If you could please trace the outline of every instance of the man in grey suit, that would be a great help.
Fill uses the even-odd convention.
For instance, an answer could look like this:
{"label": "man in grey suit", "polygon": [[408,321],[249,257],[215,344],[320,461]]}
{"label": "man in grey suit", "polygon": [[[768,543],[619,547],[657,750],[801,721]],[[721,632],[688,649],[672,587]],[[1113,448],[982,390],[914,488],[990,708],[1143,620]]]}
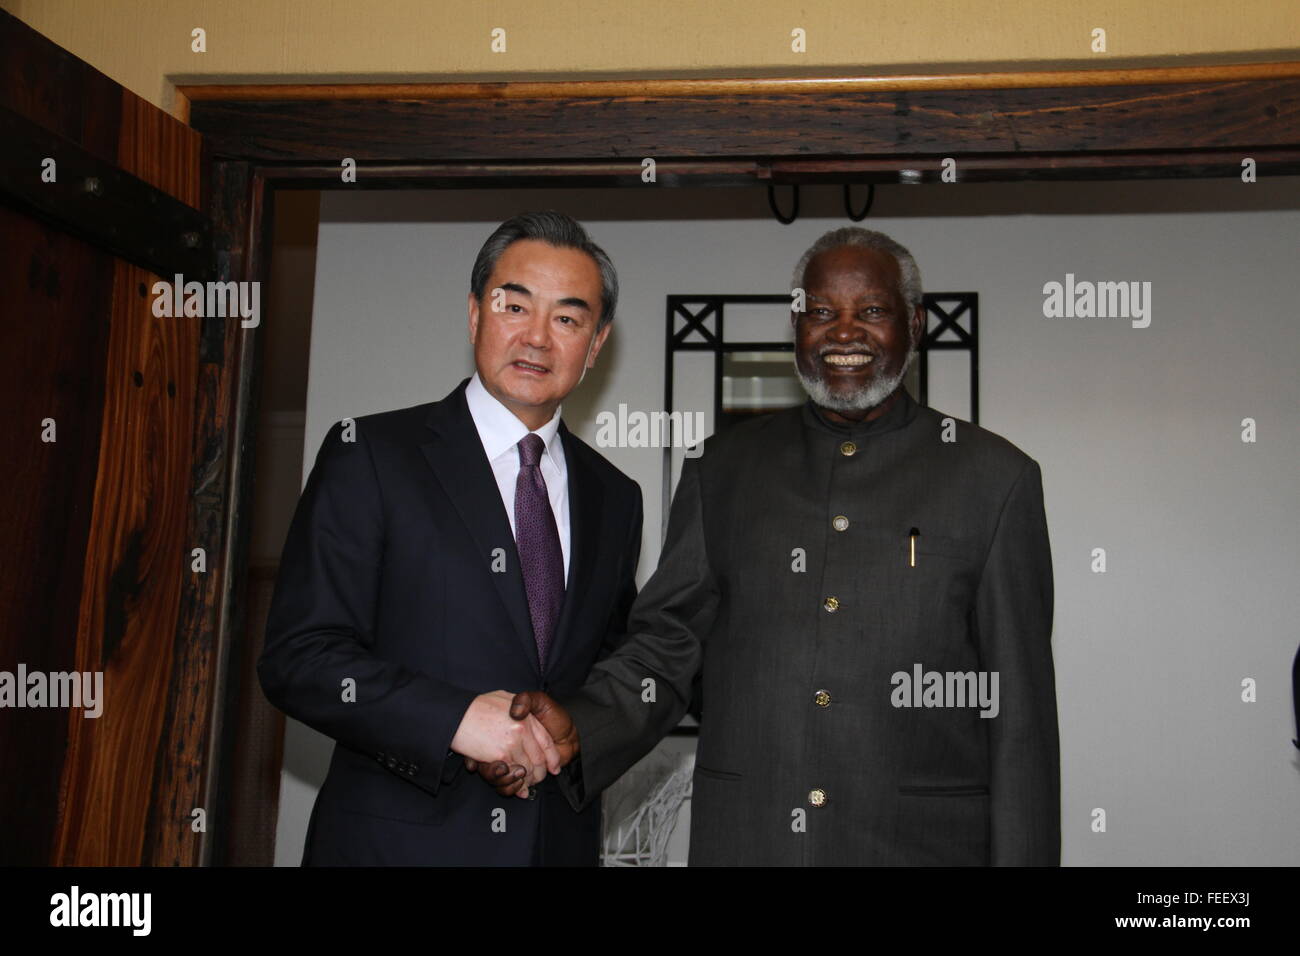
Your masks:
{"label": "man in grey suit", "polygon": [[[740,424],[706,441],[702,457],[685,461],[660,565],[631,609],[628,641],[594,668],[580,691],[556,701],[536,692],[516,696],[513,716],[535,713],[575,765],[568,794],[576,807],[591,802],[677,723],[688,705],[693,675],[703,667],[702,715],[691,814],[691,864],[1059,865],[1059,756],[1051,636],[1054,581],[1038,464],[1009,442],[989,431],[916,404],[900,384],[925,327],[919,271],[907,250],[883,234],[848,227],[825,234],[799,261],[792,285],[806,292],[806,311],[793,314],[797,371],[811,399],[805,405]],[[478,768],[503,794],[512,792],[506,766]]]}

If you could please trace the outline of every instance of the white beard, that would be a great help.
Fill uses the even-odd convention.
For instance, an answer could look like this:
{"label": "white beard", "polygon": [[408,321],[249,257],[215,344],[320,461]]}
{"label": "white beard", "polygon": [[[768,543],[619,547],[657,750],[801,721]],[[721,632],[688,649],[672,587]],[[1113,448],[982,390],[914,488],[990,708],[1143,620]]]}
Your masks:
{"label": "white beard", "polygon": [[822,377],[807,377],[800,368],[796,357],[795,367],[798,378],[811,399],[817,406],[841,413],[863,412],[872,409],[890,396],[900,384],[917,355],[917,351],[913,348],[895,375],[877,375],[870,384],[858,390],[839,394],[834,393]]}

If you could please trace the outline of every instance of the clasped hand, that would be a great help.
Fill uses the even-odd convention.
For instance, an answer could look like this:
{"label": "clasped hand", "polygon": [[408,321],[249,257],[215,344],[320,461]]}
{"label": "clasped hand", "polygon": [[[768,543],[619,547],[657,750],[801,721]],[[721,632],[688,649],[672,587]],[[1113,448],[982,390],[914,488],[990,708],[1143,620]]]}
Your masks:
{"label": "clasped hand", "polygon": [[577,755],[579,748],[577,731],[567,712],[544,691],[526,691],[515,694],[500,690],[478,696],[470,705],[451,744],[451,750],[462,755],[467,770],[477,773],[503,796],[529,797],[529,787],[543,780],[548,773],[556,774]]}

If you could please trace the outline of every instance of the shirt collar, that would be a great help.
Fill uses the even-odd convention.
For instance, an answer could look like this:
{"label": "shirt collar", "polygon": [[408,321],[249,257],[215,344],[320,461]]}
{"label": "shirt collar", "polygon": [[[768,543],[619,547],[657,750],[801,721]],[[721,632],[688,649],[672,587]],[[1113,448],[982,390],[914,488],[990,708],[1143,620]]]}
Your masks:
{"label": "shirt collar", "polygon": [[[492,461],[508,451],[518,455],[514,448],[529,432],[528,428],[505,406],[484,387],[476,371],[465,388],[465,398],[488,460]],[[559,471],[563,471],[563,456],[557,453],[562,409],[558,408],[550,420],[534,431],[543,439],[546,454]]]}

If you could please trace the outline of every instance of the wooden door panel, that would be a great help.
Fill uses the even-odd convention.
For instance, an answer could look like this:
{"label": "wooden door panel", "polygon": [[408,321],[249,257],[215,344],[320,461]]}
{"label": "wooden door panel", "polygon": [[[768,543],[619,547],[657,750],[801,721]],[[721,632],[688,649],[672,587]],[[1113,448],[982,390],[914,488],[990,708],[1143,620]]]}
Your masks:
{"label": "wooden door panel", "polygon": [[[152,316],[152,286],[159,278],[140,268],[115,259],[99,455],[76,638],[77,671],[103,670],[106,700],[101,717],[89,720],[70,713],[63,776],[64,807],[54,863],[101,865],[142,861],[151,796],[160,759],[166,710],[171,701],[170,686],[181,592],[191,567],[189,531],[189,480],[198,348],[196,321]],[[173,824],[188,829],[189,808]]]}
{"label": "wooden door panel", "polygon": [[[132,262],[163,260],[186,241],[161,209],[179,203],[202,209],[201,137],[4,13],[0,16],[0,107],[36,126],[68,173],[44,190],[86,190],[85,164],[101,164],[96,179],[109,210],[142,196],[130,223],[117,211],[94,223],[59,218],[60,203],[33,207],[29,185],[11,181],[41,170],[5,167],[0,218],[5,253],[0,259],[0,402],[0,441],[12,460],[0,499],[0,671],[103,672],[101,716],[76,707],[0,708],[0,864],[123,865],[201,862],[206,836],[189,825],[209,776],[217,650],[189,640],[195,614],[183,604],[197,577],[220,574],[221,536],[200,539],[195,533],[195,478],[222,448],[199,436],[202,318],[154,316],[154,284],[165,279]],[[207,549],[208,570],[200,575],[190,569],[194,547]],[[146,249],[122,249],[122,234],[144,234]],[[42,441],[41,422],[53,418],[58,441]]]}
{"label": "wooden door panel", "polygon": [[[0,447],[7,451],[3,494],[0,501],[0,670],[16,673],[19,662],[43,671],[68,671],[77,668],[77,633],[87,541],[90,533],[102,418],[104,381],[110,325],[108,311],[114,275],[113,260],[86,243],[0,205],[0,233],[5,239],[0,261],[0,409]],[[0,864],[47,864],[58,821],[60,775],[67,746],[69,712],[46,709],[0,709],[0,820],[5,832],[0,845]],[[43,420],[54,421],[56,442],[42,442]]]}

